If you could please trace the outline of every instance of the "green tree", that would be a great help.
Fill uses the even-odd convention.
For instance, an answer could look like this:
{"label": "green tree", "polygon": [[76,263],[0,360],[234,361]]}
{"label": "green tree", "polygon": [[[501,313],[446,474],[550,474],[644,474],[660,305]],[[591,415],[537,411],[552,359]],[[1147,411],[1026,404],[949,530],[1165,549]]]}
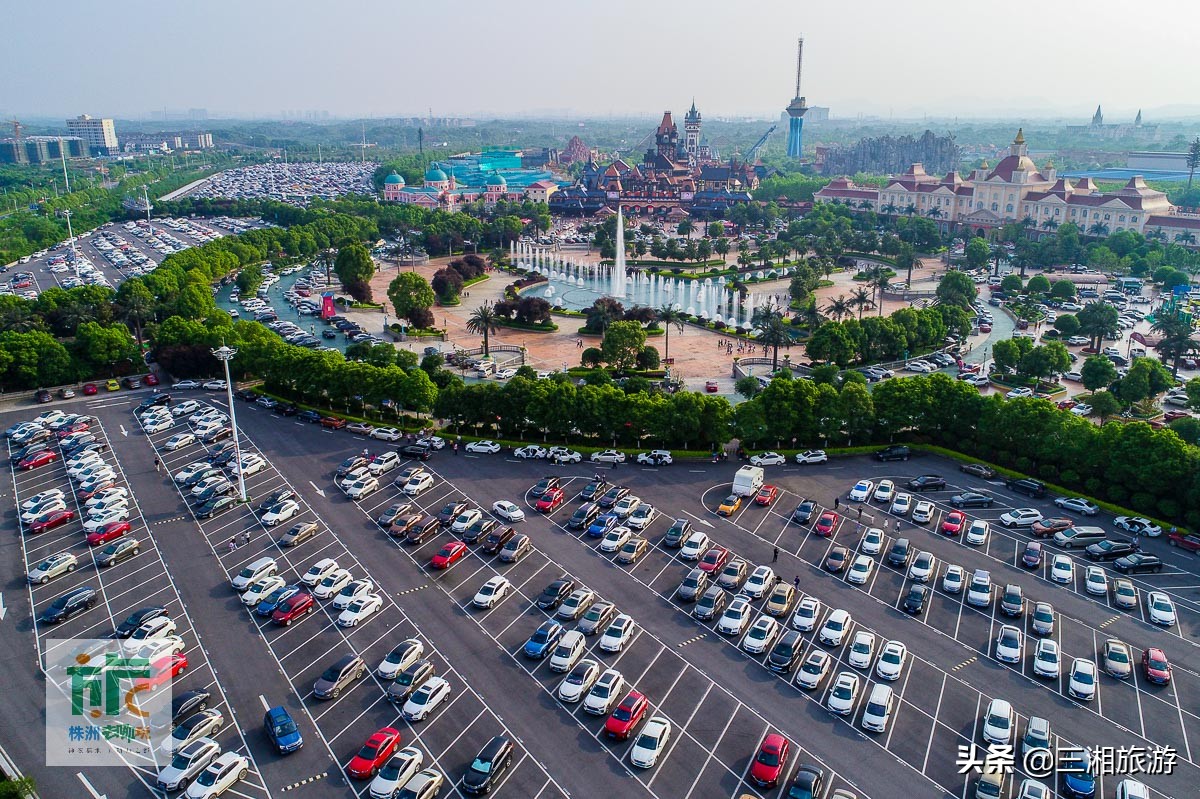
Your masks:
{"label": "green tree", "polygon": [[153,295],[143,282],[137,279],[130,279],[121,284],[117,291],[114,303],[118,318],[132,326],[137,340],[140,346],[143,339],[143,327],[146,322],[152,319],[155,306],[155,299]]}
{"label": "green tree", "polygon": [[735,391],[747,400],[752,399],[762,392],[762,385],[756,377],[748,375],[738,379],[735,383]]}
{"label": "green tree", "polygon": [[1063,336],[1068,337],[1076,335],[1081,327],[1078,318],[1072,314],[1061,314],[1056,317],[1054,324],[1054,328],[1060,332]]}
{"label": "green tree", "polygon": [[1191,336],[1192,332],[1191,321],[1178,314],[1160,312],[1151,328],[1154,333],[1158,334],[1161,338],[1157,348],[1164,362],[1170,361],[1173,375],[1177,375],[1180,361],[1185,355],[1200,349],[1200,345]]}
{"label": "green tree", "polygon": [[334,270],[342,284],[346,286],[356,282],[368,282],[375,272],[375,266],[370,254],[365,246],[356,243],[339,248],[334,264]]}
{"label": "green tree", "polygon": [[1075,284],[1069,280],[1058,280],[1053,282],[1051,289],[1051,297],[1060,300],[1070,300],[1075,298],[1077,291]]}
{"label": "green tree", "polygon": [[393,306],[396,316],[401,319],[408,319],[411,323],[414,312],[427,311],[434,303],[436,299],[435,292],[425,278],[414,272],[400,273],[388,286],[387,295]]}
{"label": "green tree", "polygon": [[211,292],[207,286],[192,283],[183,287],[174,304],[175,314],[187,319],[204,320],[214,315],[218,310]]}
{"label": "green tree", "polygon": [[615,369],[622,371],[630,370],[636,367],[638,355],[646,343],[646,332],[639,323],[630,321],[616,321],[609,325],[605,333],[601,348],[605,362]]}
{"label": "green tree", "polygon": [[496,313],[492,303],[485,302],[471,313],[466,323],[466,328],[469,332],[482,336],[483,355],[488,356],[490,352],[490,335],[499,332],[499,317]]}
{"label": "green tree", "polygon": [[1060,374],[1070,369],[1070,354],[1064,345],[1059,342],[1053,342],[1035,347],[1021,358],[1020,371],[1041,381],[1055,374]]}
{"label": "green tree", "polygon": [[707,235],[711,238],[719,238],[723,236],[725,232],[724,223],[718,220],[709,223],[707,227]]}
{"label": "green tree", "polygon": [[1015,274],[1008,274],[1001,280],[1000,287],[1001,291],[1007,294],[1019,294],[1024,290],[1024,285],[1020,276]]}
{"label": "green tree", "polygon": [[115,364],[127,359],[136,364],[140,355],[138,346],[126,327],[119,325],[107,327],[95,322],[85,322],[76,330],[75,347],[77,356],[81,361],[91,364],[94,373],[103,368],[111,370]]}
{"label": "green tree", "polygon": [[1091,397],[1089,403],[1093,406],[1093,411],[1102,423],[1107,419],[1120,412],[1122,405],[1121,401],[1110,391],[1097,391]]}
{"label": "green tree", "polygon": [[966,244],[964,250],[964,256],[966,265],[971,269],[978,269],[984,267],[987,263],[990,257],[991,252],[986,240],[979,237],[973,237]]}
{"label": "green tree", "polygon": [[669,358],[669,338],[672,326],[680,332],[683,333],[683,324],[687,317],[683,312],[676,308],[670,303],[665,303],[655,311],[655,320],[664,326],[664,357]]}
{"label": "green tree", "polygon": [[840,322],[828,322],[819,326],[813,333],[806,345],[806,350],[809,357],[814,360],[836,363],[839,367],[844,368],[853,360],[855,353],[854,345],[845,328]]}
{"label": "green tree", "polygon": [[1197,136],[1190,144],[1187,152],[1186,163],[1189,173],[1186,191],[1191,192],[1195,172],[1200,166],[1200,136]]}
{"label": "green tree", "polygon": [[263,282],[264,278],[261,266],[257,264],[253,264],[244,267],[240,270],[235,281],[236,286],[242,294],[252,294],[256,292]]}
{"label": "green tree", "polygon": [[1082,384],[1091,392],[1096,392],[1111,385],[1117,379],[1118,375],[1115,365],[1106,357],[1095,355],[1086,358],[1080,370]]}
{"label": "green tree", "polygon": [[1092,348],[1098,350],[1104,337],[1117,334],[1119,316],[1116,308],[1106,303],[1090,302],[1077,315],[1080,325],[1080,334],[1087,336],[1090,340]]}
{"label": "green tree", "polygon": [[1051,291],[1051,285],[1049,279],[1042,274],[1037,274],[1030,278],[1026,287],[1027,291],[1034,294],[1045,294]]}
{"label": "green tree", "polygon": [[993,347],[993,358],[996,369],[1001,372],[1019,372],[1023,360],[1034,348],[1032,339],[1022,337],[1018,338],[1003,339],[996,341]]}
{"label": "green tree", "polygon": [[857,382],[847,382],[841,389],[838,400],[839,409],[844,429],[848,438],[847,444],[853,446],[854,439],[866,436],[874,426],[874,405],[870,394],[866,386]]}
{"label": "green tree", "polygon": [[945,304],[969,308],[976,298],[978,293],[974,283],[970,277],[963,272],[955,271],[950,271],[943,275],[937,286],[936,293],[938,301]]}

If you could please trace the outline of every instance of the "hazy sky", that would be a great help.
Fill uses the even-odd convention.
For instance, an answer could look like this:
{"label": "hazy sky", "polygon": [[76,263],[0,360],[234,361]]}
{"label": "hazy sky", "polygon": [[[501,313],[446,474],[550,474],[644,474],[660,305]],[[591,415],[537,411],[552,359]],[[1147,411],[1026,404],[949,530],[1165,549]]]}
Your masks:
{"label": "hazy sky", "polygon": [[137,118],[165,109],[207,108],[211,115],[275,115],[284,110],[325,110],[336,116],[496,115],[566,112],[577,115],[636,115],[685,110],[693,95],[705,115],[774,115],[790,100],[794,86],[795,38],[806,36],[804,90],[810,105],[831,106],[834,115],[1088,117],[1099,102],[1111,121],[1137,111],[1200,103],[1200,73],[1195,54],[1200,5],[1196,0],[1049,0],[1036,4],[987,0],[604,0],[201,0],[197,2],[58,0],[50,5],[22,0],[4,4],[5,44],[0,53],[0,114],[55,115],[75,114]]}

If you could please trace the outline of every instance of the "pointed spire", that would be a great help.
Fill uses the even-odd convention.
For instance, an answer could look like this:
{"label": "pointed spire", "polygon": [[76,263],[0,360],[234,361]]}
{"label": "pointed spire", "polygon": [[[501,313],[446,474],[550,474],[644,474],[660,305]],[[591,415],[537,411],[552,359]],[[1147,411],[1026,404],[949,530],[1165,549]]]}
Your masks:
{"label": "pointed spire", "polygon": [[1025,139],[1023,135],[1023,128],[1019,128],[1019,129],[1013,141],[1013,144],[1025,144]]}

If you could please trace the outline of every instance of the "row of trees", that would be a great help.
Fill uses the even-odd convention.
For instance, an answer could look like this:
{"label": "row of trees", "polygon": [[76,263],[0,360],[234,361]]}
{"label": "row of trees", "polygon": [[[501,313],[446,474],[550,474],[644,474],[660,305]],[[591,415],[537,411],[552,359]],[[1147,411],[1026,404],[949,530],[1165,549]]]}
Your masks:
{"label": "row of trees", "polygon": [[940,347],[951,332],[962,337],[971,330],[970,317],[963,309],[949,305],[937,305],[925,308],[906,308],[895,311],[887,317],[867,316],[861,319],[829,320],[817,326],[805,346],[810,359],[837,364],[842,369],[854,363],[873,363],[897,360]]}

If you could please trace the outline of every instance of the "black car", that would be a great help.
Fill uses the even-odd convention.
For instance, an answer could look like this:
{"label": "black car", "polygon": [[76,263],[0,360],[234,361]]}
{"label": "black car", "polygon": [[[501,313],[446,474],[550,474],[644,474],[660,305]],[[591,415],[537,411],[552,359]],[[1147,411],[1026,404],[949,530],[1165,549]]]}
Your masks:
{"label": "black car", "polygon": [[217,467],[224,467],[236,461],[237,453],[231,446],[230,448],[210,457],[210,462]]}
{"label": "black car", "polygon": [[172,723],[176,724],[190,716],[207,709],[210,698],[210,693],[202,689],[196,689],[174,696],[172,700]]}
{"label": "black car", "polygon": [[469,526],[461,535],[461,540],[469,544],[473,544],[485,538],[497,526],[497,522],[491,519],[481,518]]}
{"label": "black car", "polygon": [[101,566],[112,566],[140,553],[140,542],[135,537],[125,537],[105,547],[96,557],[97,564]]}
{"label": "black car", "polygon": [[222,476],[221,471],[217,468],[211,467],[197,472],[192,475],[182,482],[181,485],[184,488],[192,488],[194,487],[209,477]]}
{"label": "black car", "polygon": [[560,478],[553,476],[548,476],[543,478],[528,491],[527,494],[532,494],[536,496],[542,496],[550,490],[554,488],[559,488],[561,483]]}
{"label": "black car", "polygon": [[786,797],[799,799],[823,797],[823,772],[814,766],[808,765],[803,765],[796,771]]}
{"label": "black car", "polygon": [[663,546],[674,548],[680,548],[683,544],[690,534],[692,526],[689,520],[683,519],[675,519],[665,535],[662,542]]}
{"label": "black car", "polygon": [[905,612],[916,616],[922,612],[928,596],[928,588],[923,584],[913,584],[910,588],[903,602],[902,608]]}
{"label": "black car", "polygon": [[791,673],[803,653],[804,645],[801,631],[795,630],[788,630],[774,645],[767,659],[766,664],[769,670],[779,673]]}
{"label": "black car", "polygon": [[355,469],[368,465],[368,459],[360,455],[355,455],[345,459],[335,470],[335,478],[342,478]]}
{"label": "black car", "polygon": [[575,581],[569,578],[560,578],[546,586],[536,600],[537,607],[544,610],[552,610],[558,607],[576,587]]}
{"label": "black car", "polygon": [[943,489],[947,486],[945,479],[937,475],[921,475],[907,482],[907,486],[910,490],[918,492],[928,490]]}
{"label": "black car", "polygon": [[401,457],[415,459],[424,461],[429,460],[432,455],[432,448],[424,445],[416,444],[403,445],[397,450]]}
{"label": "black car", "polygon": [[816,503],[810,500],[804,500],[796,507],[791,516],[791,521],[801,524],[809,524],[817,508]]}
{"label": "black car", "polygon": [[1118,558],[1111,563],[1116,571],[1127,574],[1150,573],[1156,573],[1162,571],[1163,563],[1159,557],[1146,553],[1136,552],[1125,556]]}
{"label": "black car", "polygon": [[1005,484],[1008,489],[1014,492],[1026,495],[1032,498],[1040,498],[1045,496],[1046,492],[1046,486],[1039,481],[1022,477],[1021,479],[1008,479]]}
{"label": "black car", "polygon": [[997,472],[990,467],[983,464],[975,463],[970,464],[964,464],[960,466],[960,471],[985,479],[993,479],[997,476]]}
{"label": "black car", "polygon": [[456,517],[465,511],[468,507],[469,503],[464,500],[455,500],[446,503],[438,512],[436,516],[439,523],[444,526],[450,525]]}
{"label": "black car", "polygon": [[228,480],[223,481],[223,482],[210,486],[203,491],[192,500],[192,505],[197,508],[218,497],[232,493],[235,489],[233,483]]}
{"label": "black car", "polygon": [[1088,559],[1095,561],[1108,561],[1127,556],[1137,552],[1138,548],[1128,541],[1105,540],[1086,546],[1085,553]]}
{"label": "black car", "polygon": [[911,555],[911,548],[909,539],[905,538],[900,538],[895,540],[887,556],[887,563],[892,566],[898,568],[907,564]]}
{"label": "black car", "polygon": [[331,329],[324,329],[321,334],[323,339],[331,340],[336,338],[336,332]]}
{"label": "black car", "polygon": [[486,794],[499,783],[510,765],[514,748],[512,741],[504,736],[494,736],[482,749],[467,770],[461,782],[462,789],[468,794]]}
{"label": "black car", "polygon": [[238,389],[233,392],[235,398],[243,401],[252,402],[256,401],[259,396],[257,393],[248,389]]}
{"label": "black car", "polygon": [[911,455],[911,451],[909,447],[901,445],[893,445],[878,451],[873,456],[880,461],[907,461]]}
{"label": "black car", "polygon": [[567,526],[571,529],[584,529],[590,525],[599,514],[599,507],[593,502],[587,502],[576,509],[568,521]]}
{"label": "black car", "polygon": [[279,404],[273,409],[274,413],[287,417],[295,416],[300,413],[300,408],[294,404]]}
{"label": "black car", "polygon": [[607,509],[612,507],[629,493],[629,489],[624,486],[613,486],[597,501],[601,508]]}
{"label": "black car", "polygon": [[51,445],[47,440],[29,444],[14,451],[10,458],[10,462],[14,464],[18,463],[22,460],[31,455],[44,450],[49,449]]}
{"label": "black car", "polygon": [[311,410],[305,410],[299,412],[296,417],[298,420],[313,423],[319,423],[322,417],[318,412]]}
{"label": "black car", "polygon": [[224,495],[213,498],[197,509],[195,514],[197,518],[202,519],[210,518],[234,506],[238,500],[237,496],[229,495]]}
{"label": "black car", "polygon": [[68,620],[77,613],[91,608],[97,603],[98,597],[96,589],[89,586],[84,586],[70,591],[58,597],[51,604],[43,613],[41,618],[42,622],[49,624],[56,624]]}
{"label": "black car", "polygon": [[215,429],[201,437],[201,443],[206,444],[211,444],[230,437],[232,434],[231,427],[224,426]]}
{"label": "black car", "polygon": [[950,500],[950,504],[956,508],[976,508],[980,507],[989,508],[994,504],[994,498],[988,495],[969,491],[953,496]]}
{"label": "black car", "polygon": [[258,509],[264,512],[276,504],[295,497],[295,492],[290,489],[285,487],[272,492],[263,502],[259,504]]}
{"label": "black car", "polygon": [[171,395],[166,393],[159,393],[157,394],[152,394],[144,398],[139,404],[139,408],[145,408],[162,405],[169,405],[172,400]]}
{"label": "black car", "polygon": [[602,479],[590,481],[580,494],[581,499],[588,502],[594,502],[608,490],[610,486],[607,481]]}
{"label": "black car", "polygon": [[513,527],[495,528],[485,539],[482,548],[485,553],[494,555],[502,549],[517,533]]}
{"label": "black car", "polygon": [[169,615],[166,608],[162,606],[148,606],[135,611],[129,616],[116,628],[115,637],[121,639],[128,639],[143,623],[159,617]]}

